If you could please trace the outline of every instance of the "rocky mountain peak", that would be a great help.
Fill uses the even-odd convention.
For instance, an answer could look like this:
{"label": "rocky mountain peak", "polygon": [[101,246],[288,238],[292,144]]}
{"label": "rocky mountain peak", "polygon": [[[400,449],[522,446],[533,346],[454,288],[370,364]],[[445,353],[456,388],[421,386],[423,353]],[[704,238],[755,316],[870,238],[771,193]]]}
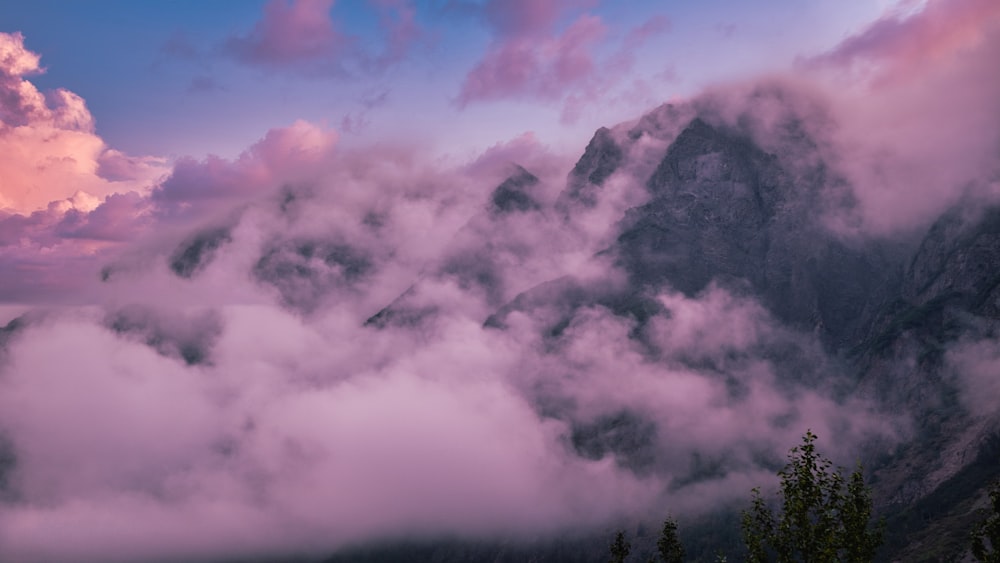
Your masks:
{"label": "rocky mountain peak", "polygon": [[533,187],[539,183],[539,179],[533,174],[519,165],[515,165],[515,171],[494,189],[491,198],[492,207],[491,212],[501,214],[541,209],[540,203],[529,193]]}
{"label": "rocky mountain peak", "polygon": [[597,130],[587,146],[583,154],[570,173],[566,189],[560,198],[563,206],[570,202],[574,202],[593,207],[596,201],[596,192],[609,176],[619,168],[626,156],[622,146],[615,139],[611,130],[605,127],[601,127]]}

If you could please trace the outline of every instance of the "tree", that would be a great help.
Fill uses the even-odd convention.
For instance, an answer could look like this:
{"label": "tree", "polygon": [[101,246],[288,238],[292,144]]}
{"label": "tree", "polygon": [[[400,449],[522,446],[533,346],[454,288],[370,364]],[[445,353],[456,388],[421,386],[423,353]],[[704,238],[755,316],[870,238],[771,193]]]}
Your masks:
{"label": "tree", "polygon": [[629,542],[625,540],[624,533],[619,531],[610,547],[611,558],[609,563],[624,563],[631,551],[631,546]]}
{"label": "tree", "polygon": [[972,534],[972,553],[976,560],[985,563],[1000,563],[1000,481],[991,488],[989,495],[992,513],[977,526]]}
{"label": "tree", "polygon": [[832,470],[832,463],[817,452],[815,447],[816,435],[807,430],[802,444],[791,449],[788,463],[778,474],[780,481],[781,510],[776,516],[761,496],[759,488],[754,489],[751,509],[743,512],[742,531],[751,562],[762,563],[773,560],[782,563],[801,561],[820,563],[843,561],[853,563],[870,562],[882,540],[883,522],[870,529],[872,506],[870,491],[865,485],[860,464],[847,480],[843,475],[843,469]]}
{"label": "tree", "polygon": [[684,560],[684,549],[677,535],[677,526],[676,521],[668,517],[664,522],[662,531],[657,543],[658,552],[665,563],[682,563]]}

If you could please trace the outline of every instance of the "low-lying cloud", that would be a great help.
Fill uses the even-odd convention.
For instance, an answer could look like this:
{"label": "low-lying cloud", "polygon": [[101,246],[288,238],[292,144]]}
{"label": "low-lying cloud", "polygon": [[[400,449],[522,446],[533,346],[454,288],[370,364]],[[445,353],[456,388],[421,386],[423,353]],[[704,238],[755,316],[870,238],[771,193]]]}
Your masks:
{"label": "low-lying cloud", "polygon": [[[507,313],[501,327],[483,323],[502,304],[548,280],[570,275],[585,292],[620,287],[622,276],[596,254],[614,239],[615,223],[651,168],[644,155],[671,135],[669,127],[633,146],[637,160],[611,177],[593,205],[574,220],[555,208],[562,186],[543,177],[522,187],[542,205],[498,213],[488,206],[489,191],[469,190],[467,175],[424,171],[407,150],[387,161],[385,154],[354,153],[317,183],[289,187],[248,201],[203,232],[144,250],[145,259],[113,265],[98,305],[29,316],[6,336],[0,373],[0,427],[16,461],[4,474],[0,554],[26,561],[208,560],[223,557],[329,553],[340,546],[403,537],[540,538],[578,530],[599,530],[624,518],[657,518],[667,511],[691,516],[745,500],[749,488],[773,481],[773,470],[806,427],[829,439],[824,449],[846,462],[868,438],[894,435],[893,422],[862,401],[836,399],[836,382],[846,374],[814,338],[783,327],[756,302],[713,286],[690,298],[666,290],[655,297],[662,310],[643,326],[596,303],[541,312],[526,308]],[[429,314],[379,326],[365,321],[397,299]],[[470,251],[490,261],[491,277],[466,276]]]}

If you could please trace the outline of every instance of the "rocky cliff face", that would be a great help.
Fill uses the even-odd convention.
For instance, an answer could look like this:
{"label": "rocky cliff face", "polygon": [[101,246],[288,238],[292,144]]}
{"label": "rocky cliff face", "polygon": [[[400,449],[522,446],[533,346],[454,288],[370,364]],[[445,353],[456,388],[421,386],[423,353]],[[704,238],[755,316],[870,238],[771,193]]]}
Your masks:
{"label": "rocky cliff face", "polygon": [[[903,560],[953,560],[965,549],[967,531],[976,518],[973,508],[991,481],[1000,478],[1000,441],[1000,417],[993,398],[985,408],[977,408],[968,395],[979,392],[982,381],[968,381],[977,368],[966,359],[970,350],[997,350],[1000,321],[1000,207],[974,208],[964,205],[948,211],[929,229],[909,262],[896,298],[879,310],[870,330],[871,336],[859,348],[860,392],[874,394],[888,408],[913,414],[913,437],[876,468],[875,492],[889,518],[889,546]],[[996,377],[998,365],[985,365],[986,377]]]}
{"label": "rocky cliff face", "polygon": [[778,318],[801,329],[820,333],[826,342],[839,349],[854,345],[864,332],[872,316],[898,282],[893,267],[874,244],[843,240],[822,226],[819,211],[807,201],[824,186],[796,184],[775,155],[765,153],[742,134],[712,126],[697,117],[677,137],[647,183],[652,201],[627,213],[624,228],[613,251],[637,290],[668,286],[693,296],[714,281],[736,286],[746,284],[746,290],[760,299]]}
{"label": "rocky cliff face", "polygon": [[[511,310],[557,313],[550,326],[565,325],[576,309],[594,302],[641,323],[659,310],[652,295],[667,288],[693,296],[715,284],[756,299],[789,328],[818,336],[829,352],[845,358],[857,386],[850,392],[873,397],[889,412],[911,415],[914,425],[892,453],[867,452],[880,510],[891,518],[886,556],[914,560],[958,557],[964,548],[964,535],[974,518],[971,509],[990,481],[1000,475],[995,458],[1000,418],[995,410],[973,413],[962,399],[962,377],[953,349],[964,342],[996,344],[1000,322],[1000,208],[977,209],[957,208],[944,215],[929,230],[911,254],[898,250],[908,245],[839,235],[823,225],[822,204],[830,180],[821,161],[806,175],[788,165],[779,154],[768,153],[738,128],[695,116],[672,141],[645,184],[649,201],[626,212],[616,241],[603,253],[627,274],[627,286],[595,291],[565,279],[522,294],[487,321],[496,324]],[[619,143],[608,129],[599,130],[571,174],[562,200],[593,205],[602,185],[617,169],[627,165],[628,142],[641,138],[646,117]],[[626,449],[628,462],[647,468],[653,457],[643,457],[640,432],[596,434],[600,421],[577,425],[582,456],[617,446]],[[802,136],[800,151],[810,151],[809,138]]]}

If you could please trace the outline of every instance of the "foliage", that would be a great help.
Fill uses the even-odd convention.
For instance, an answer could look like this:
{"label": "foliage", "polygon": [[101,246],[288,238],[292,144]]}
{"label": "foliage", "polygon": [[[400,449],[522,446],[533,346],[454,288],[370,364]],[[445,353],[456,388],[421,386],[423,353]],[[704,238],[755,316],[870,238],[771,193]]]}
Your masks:
{"label": "foliage", "polygon": [[802,561],[821,563],[841,561],[856,563],[871,561],[882,540],[883,523],[869,530],[872,508],[870,490],[865,486],[860,465],[846,480],[842,469],[832,470],[832,463],[817,452],[815,447],[816,435],[808,430],[802,444],[791,449],[788,464],[778,473],[781,483],[781,512],[775,515],[762,497],[758,488],[754,489],[751,509],[743,513],[742,528],[750,562],[759,563],[775,560],[779,563]]}
{"label": "foliage", "polygon": [[624,533],[619,531],[610,547],[610,552],[611,556],[610,563],[624,563],[631,551],[631,546],[629,542],[625,540]]}
{"label": "foliage", "polygon": [[1000,563],[1000,482],[992,487],[989,495],[992,513],[976,527],[972,535],[972,553],[976,560],[985,563]]}
{"label": "foliage", "polygon": [[667,518],[664,522],[662,531],[657,543],[657,548],[662,560],[666,563],[682,563],[684,560],[684,550],[677,534],[677,522],[671,518]]}

